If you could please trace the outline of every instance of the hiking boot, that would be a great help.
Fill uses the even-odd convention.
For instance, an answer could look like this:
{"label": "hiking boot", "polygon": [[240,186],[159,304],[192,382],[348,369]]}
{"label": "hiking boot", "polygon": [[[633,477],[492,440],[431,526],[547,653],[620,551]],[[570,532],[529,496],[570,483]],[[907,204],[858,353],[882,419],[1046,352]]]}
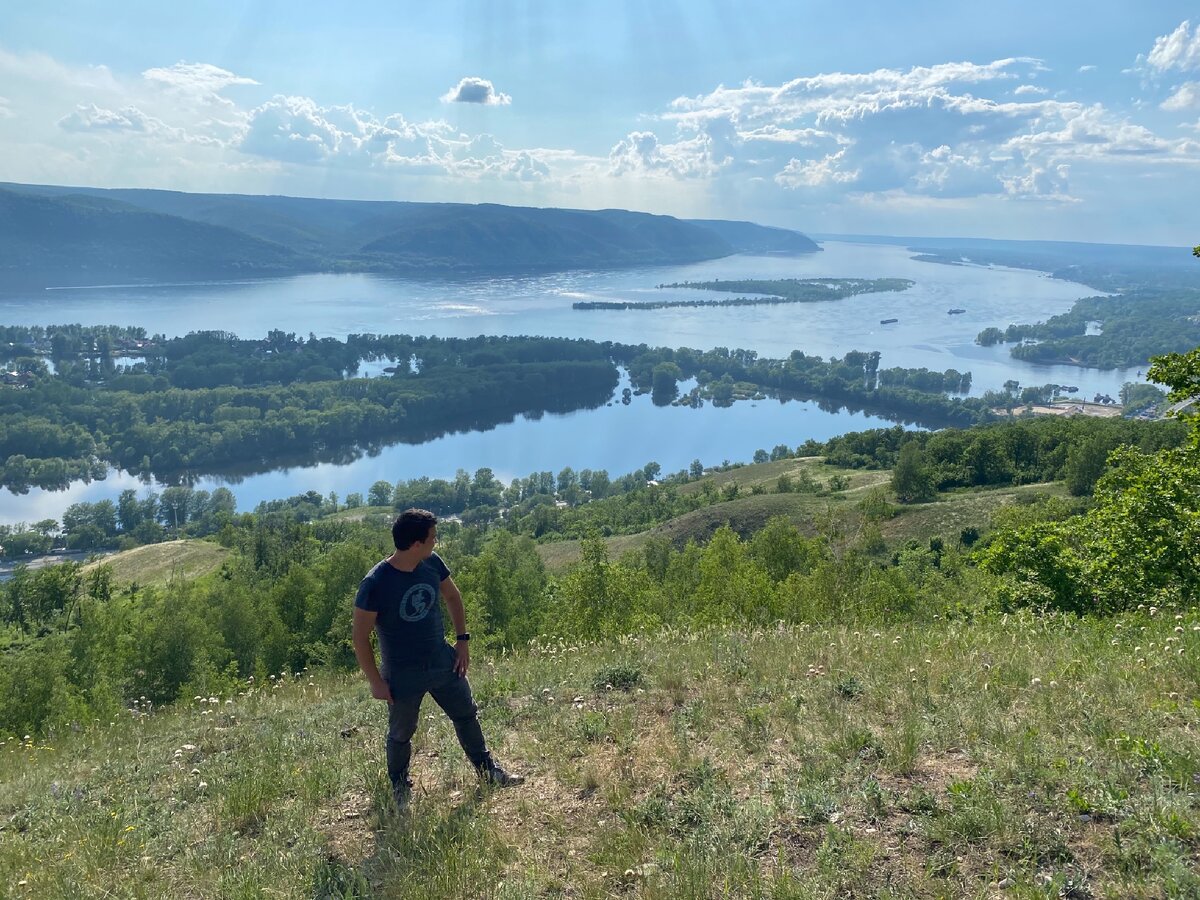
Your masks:
{"label": "hiking boot", "polygon": [[411,801],[413,784],[411,780],[407,778],[392,783],[392,796],[397,809],[403,810],[408,806]]}
{"label": "hiking boot", "polygon": [[510,773],[493,761],[489,760],[483,765],[478,767],[477,770],[480,780],[487,785],[498,787],[510,787],[522,784],[526,780],[523,776]]}

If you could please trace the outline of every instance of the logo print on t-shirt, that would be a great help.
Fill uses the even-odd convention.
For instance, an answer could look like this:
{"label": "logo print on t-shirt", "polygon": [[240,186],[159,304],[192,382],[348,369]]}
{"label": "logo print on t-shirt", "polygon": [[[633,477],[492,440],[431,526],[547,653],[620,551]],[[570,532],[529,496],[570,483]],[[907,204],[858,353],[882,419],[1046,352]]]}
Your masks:
{"label": "logo print on t-shirt", "polygon": [[434,588],[430,585],[422,583],[411,586],[404,594],[400,603],[399,614],[404,621],[415,622],[424,619],[428,614],[436,599]]}

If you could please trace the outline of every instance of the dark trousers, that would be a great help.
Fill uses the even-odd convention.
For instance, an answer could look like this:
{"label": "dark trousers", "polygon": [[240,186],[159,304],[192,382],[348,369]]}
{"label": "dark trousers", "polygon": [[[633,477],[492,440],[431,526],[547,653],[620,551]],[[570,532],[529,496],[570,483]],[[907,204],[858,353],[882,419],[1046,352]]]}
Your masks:
{"label": "dark trousers", "polygon": [[447,652],[427,667],[398,669],[387,677],[394,701],[390,707],[386,746],[388,775],[394,787],[406,783],[411,757],[411,740],[417,729],[421,704],[426,693],[430,694],[453,723],[460,745],[472,764],[478,768],[488,765],[489,756],[468,679],[453,672],[454,650],[447,645]]}

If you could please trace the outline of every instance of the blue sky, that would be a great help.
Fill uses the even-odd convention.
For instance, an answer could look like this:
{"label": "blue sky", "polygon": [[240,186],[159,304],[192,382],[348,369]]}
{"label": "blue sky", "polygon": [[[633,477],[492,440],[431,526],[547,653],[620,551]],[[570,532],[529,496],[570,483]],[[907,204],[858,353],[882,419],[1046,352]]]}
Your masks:
{"label": "blue sky", "polygon": [[1200,7],[1178,2],[867,2],[839,4],[643,0],[403,3],[222,2],[218,3],[64,2],[0,12],[0,180],[371,199],[441,200],[591,208],[614,206],[682,216],[747,219],[810,231],[1055,239],[1191,245],[1200,236]]}

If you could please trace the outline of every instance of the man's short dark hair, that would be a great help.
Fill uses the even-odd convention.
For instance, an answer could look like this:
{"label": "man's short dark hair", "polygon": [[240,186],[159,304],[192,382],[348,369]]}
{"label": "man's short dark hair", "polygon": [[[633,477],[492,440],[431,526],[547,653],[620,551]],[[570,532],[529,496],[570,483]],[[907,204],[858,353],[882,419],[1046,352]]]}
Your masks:
{"label": "man's short dark hair", "polygon": [[392,534],[395,547],[402,551],[409,549],[415,543],[425,541],[428,537],[431,529],[436,525],[438,520],[435,514],[425,509],[411,508],[402,513],[395,520],[392,527]]}

